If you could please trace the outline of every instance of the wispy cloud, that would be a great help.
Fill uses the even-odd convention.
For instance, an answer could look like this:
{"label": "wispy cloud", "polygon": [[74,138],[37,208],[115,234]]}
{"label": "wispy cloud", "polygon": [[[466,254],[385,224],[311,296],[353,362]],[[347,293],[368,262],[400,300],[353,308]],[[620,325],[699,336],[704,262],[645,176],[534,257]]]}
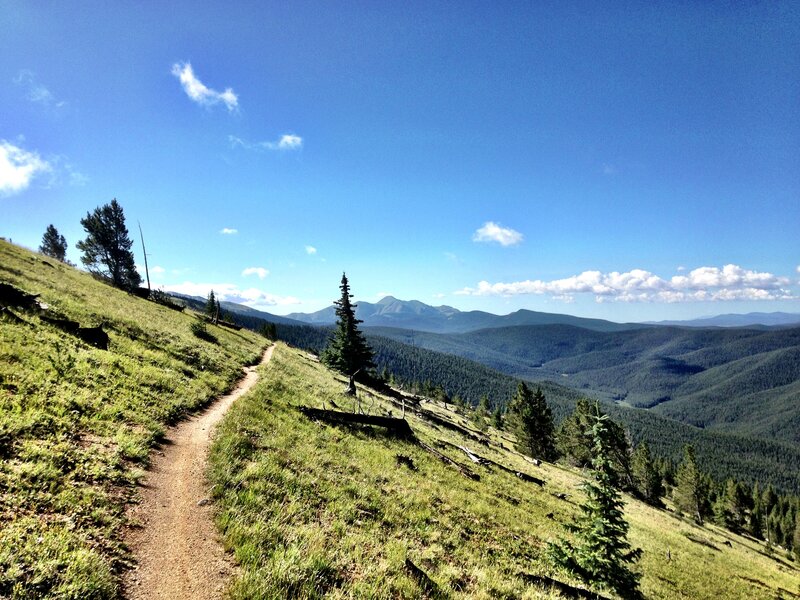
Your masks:
{"label": "wispy cloud", "polygon": [[314,248],[316,247],[310,245],[306,245],[305,248],[305,252],[309,255],[313,255],[317,254],[317,248]]}
{"label": "wispy cloud", "polygon": [[664,279],[646,270],[636,269],[624,273],[614,272],[587,271],[571,277],[549,281],[531,280],[507,283],[490,283],[482,280],[475,288],[468,287],[454,293],[461,295],[488,296],[540,295],[549,294],[555,299],[571,302],[576,294],[593,294],[597,302],[617,301],[626,302],[662,302],[669,303],[707,301],[746,300],[784,300],[796,298],[788,288],[791,279],[770,273],[748,270],[736,265],[730,264],[723,267],[701,267],[693,270],[686,275],[677,275]]}
{"label": "wispy cloud", "polygon": [[234,135],[229,135],[228,139],[232,148],[243,148],[249,150],[261,151],[266,150],[279,150],[288,151],[301,149],[303,145],[303,138],[293,134],[284,134],[276,141],[250,142]]}
{"label": "wispy cloud", "polygon": [[443,293],[435,293],[431,295],[433,296],[432,297],[436,299],[441,299],[447,296]]}
{"label": "wispy cloud", "polygon": [[261,267],[248,267],[242,271],[242,276],[246,277],[249,276],[254,275],[258,276],[262,280],[269,274],[269,270],[265,268]]}
{"label": "wispy cloud", "polygon": [[183,283],[164,286],[166,290],[192,296],[205,298],[213,288],[215,297],[221,301],[227,301],[242,304],[258,309],[266,309],[274,306],[293,305],[300,304],[300,300],[291,296],[279,296],[254,288],[241,289],[237,285],[229,283],[196,283],[187,281]]}
{"label": "wispy cloud", "polygon": [[509,246],[518,244],[523,241],[523,234],[510,228],[504,227],[497,223],[490,221],[487,222],[473,234],[472,240],[476,242],[496,242],[504,246]]}
{"label": "wispy cloud", "polygon": [[48,109],[55,110],[60,109],[66,106],[66,101],[60,100],[54,96],[52,92],[43,84],[40,82],[34,72],[23,68],[13,80],[14,84],[25,90],[25,98],[32,102],[40,105]]}
{"label": "wispy cloud", "polygon": [[238,230],[234,228],[226,228],[228,227],[221,229],[219,233],[225,235],[233,235],[238,234]]}
{"label": "wispy cloud", "polygon": [[208,107],[221,103],[227,107],[229,111],[235,111],[238,107],[238,95],[230,88],[226,88],[224,92],[219,92],[204,85],[196,76],[190,63],[185,62],[173,64],[171,73],[178,78],[184,90],[191,100],[201,105]]}
{"label": "wispy cloud", "polygon": [[43,173],[52,172],[52,165],[44,159],[35,151],[28,151],[5,140],[0,140],[0,195],[7,196],[18,193],[26,189],[34,178]]}

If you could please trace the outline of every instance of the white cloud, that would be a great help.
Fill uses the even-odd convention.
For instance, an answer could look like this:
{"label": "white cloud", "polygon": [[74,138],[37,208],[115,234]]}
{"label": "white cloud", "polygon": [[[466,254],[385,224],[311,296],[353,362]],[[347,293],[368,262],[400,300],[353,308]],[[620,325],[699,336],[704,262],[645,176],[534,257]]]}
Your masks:
{"label": "white cloud", "polygon": [[317,249],[313,246],[309,245],[305,245],[305,250],[308,255],[313,255],[317,254]]}
{"label": "white cloud", "polygon": [[234,228],[226,228],[228,227],[221,229],[219,233],[225,235],[234,235],[238,233],[238,230]]}
{"label": "white cloud", "polygon": [[234,284],[226,283],[196,283],[188,282],[165,286],[165,290],[192,296],[205,298],[213,288],[215,296],[219,300],[242,304],[258,309],[265,310],[269,307],[300,304],[300,300],[291,296],[279,296],[265,292],[256,288],[241,289]]}
{"label": "white cloud", "polygon": [[25,97],[30,101],[40,105],[48,109],[58,109],[62,108],[66,105],[66,101],[58,100],[47,87],[38,80],[34,72],[25,69],[20,71],[18,76],[12,81],[18,86],[25,90]]}
{"label": "white cloud", "polygon": [[536,295],[548,294],[558,300],[573,302],[575,294],[594,294],[596,302],[663,302],[667,303],[709,301],[746,300],[784,300],[797,298],[787,288],[790,284],[789,278],[745,269],[736,265],[729,264],[722,267],[701,267],[693,270],[687,275],[676,275],[667,280],[648,271],[637,269],[622,273],[618,272],[602,273],[598,271],[586,271],[578,275],[549,281],[531,280],[507,283],[490,283],[482,280],[474,289],[468,287],[454,293],[461,295],[486,296],[491,295],[507,296],[531,294]]}
{"label": "white cloud", "polygon": [[5,140],[0,140],[0,195],[10,195],[23,191],[38,174],[52,172],[52,166],[45,160],[40,157],[38,153],[27,151]]}
{"label": "white cloud", "polygon": [[263,150],[284,150],[288,151],[301,149],[303,145],[303,138],[293,134],[284,134],[276,141],[250,142],[234,135],[229,135],[228,139],[232,148],[236,148],[240,147],[245,149],[258,151]]}
{"label": "white cloud", "polygon": [[431,295],[433,296],[432,297],[436,299],[441,299],[447,296],[443,293],[435,293]]}
{"label": "white cloud", "polygon": [[166,271],[163,267],[156,265],[150,269],[150,272],[156,274],[160,274],[158,275],[165,273]]}
{"label": "white cloud", "polygon": [[242,276],[247,277],[247,276],[256,275],[262,280],[269,274],[269,270],[262,267],[248,267],[242,271]]}
{"label": "white cloud", "polygon": [[302,147],[303,141],[301,137],[296,135],[290,134],[286,134],[280,137],[278,144],[278,149],[286,149],[291,150],[298,149]]}
{"label": "white cloud", "polygon": [[179,79],[182,86],[187,95],[195,102],[204,106],[212,106],[221,102],[227,107],[229,111],[234,111],[238,106],[238,97],[231,88],[226,88],[224,92],[219,92],[204,85],[195,75],[190,63],[174,63],[170,72]]}
{"label": "white cloud", "polygon": [[504,246],[509,246],[518,244],[522,242],[523,238],[522,234],[510,228],[503,227],[497,223],[491,221],[487,222],[473,234],[472,240],[478,242],[496,242]]}

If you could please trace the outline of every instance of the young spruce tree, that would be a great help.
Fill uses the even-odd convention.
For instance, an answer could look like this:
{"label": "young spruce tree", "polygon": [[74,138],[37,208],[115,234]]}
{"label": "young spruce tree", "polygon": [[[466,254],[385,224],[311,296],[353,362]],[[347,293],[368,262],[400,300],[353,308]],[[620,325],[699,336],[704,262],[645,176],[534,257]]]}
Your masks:
{"label": "young spruce tree", "polygon": [[641,555],[641,549],[632,549],[627,539],[628,525],[623,516],[623,503],[617,488],[617,473],[609,456],[610,432],[607,426],[608,417],[601,414],[597,407],[591,430],[591,436],[593,441],[591,478],[583,483],[583,488],[587,497],[574,524],[566,525],[567,529],[576,535],[576,542],[562,540],[558,543],[550,543],[547,550],[550,560],[555,566],[565,569],[591,586],[601,589],[609,589],[626,598],[641,598],[638,586],[640,575],[629,568]]}
{"label": "young spruce tree", "polygon": [[333,336],[321,356],[322,362],[328,366],[350,376],[374,367],[372,350],[367,344],[362,332],[358,328],[358,324],[363,322],[355,317],[355,309],[358,305],[350,303],[352,296],[346,274],[343,273],[340,286],[341,298],[334,302],[337,320]]}

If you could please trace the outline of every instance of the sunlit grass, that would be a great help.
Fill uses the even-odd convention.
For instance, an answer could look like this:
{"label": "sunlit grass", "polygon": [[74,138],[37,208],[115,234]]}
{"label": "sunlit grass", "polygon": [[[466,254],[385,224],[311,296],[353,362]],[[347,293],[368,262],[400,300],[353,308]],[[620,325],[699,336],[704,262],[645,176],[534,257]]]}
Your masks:
{"label": "sunlit grass", "polygon": [[216,345],[197,339],[190,331],[194,316],[179,313],[112,288],[75,269],[0,241],[0,280],[39,295],[53,313],[87,326],[103,325],[110,338],[109,350],[99,350],[43,321],[35,311],[14,310],[26,323],[0,317],[0,598],[112,598],[117,596],[118,575],[128,555],[119,542],[125,503],[135,491],[133,485],[146,463],[149,449],[171,423],[228,389],[241,373],[242,366],[255,360],[265,340],[248,332],[235,332],[213,327]]}
{"label": "sunlit grass", "polygon": [[[563,525],[578,514],[580,473],[555,465],[534,466],[512,450],[512,440],[504,433],[490,429],[491,447],[485,447],[448,430],[435,428],[407,411],[409,422],[420,439],[433,446],[440,440],[466,446],[495,462],[547,480],[544,489],[498,469],[471,465],[465,455],[445,444],[438,449],[480,475],[480,481],[469,480],[412,442],[399,441],[375,429],[339,427],[312,422],[296,411],[298,405],[352,410],[351,400],[342,394],[346,382],[300,352],[279,344],[256,389],[234,406],[224,420],[212,450],[211,474],[221,511],[218,518],[227,544],[242,567],[230,590],[231,598],[420,598],[426,592],[405,567],[407,557],[433,580],[443,597],[498,598],[551,598],[559,594],[526,582],[525,574],[548,575],[577,586],[566,575],[553,572],[543,557],[545,543],[564,534]],[[774,598],[781,588],[797,594],[800,574],[793,564],[767,557],[757,543],[714,528],[700,528],[626,497],[626,514],[631,523],[631,541],[645,551],[638,568],[643,572],[642,585],[646,598]],[[362,405],[377,414],[400,413],[381,396],[360,390]],[[469,427],[468,421],[445,407],[429,403],[425,406]],[[410,456],[417,470],[398,465],[396,455]],[[687,531],[717,547],[718,551],[688,539]],[[557,492],[570,494],[566,501],[554,497]]]}

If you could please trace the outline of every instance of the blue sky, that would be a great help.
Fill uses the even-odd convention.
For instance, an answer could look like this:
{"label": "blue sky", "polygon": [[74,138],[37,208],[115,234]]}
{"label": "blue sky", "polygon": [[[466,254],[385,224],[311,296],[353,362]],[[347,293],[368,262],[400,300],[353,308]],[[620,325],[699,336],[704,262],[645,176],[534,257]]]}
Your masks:
{"label": "blue sky", "polygon": [[[196,3],[0,2],[0,235],[35,249],[49,222],[67,237],[70,259],[79,262],[74,244],[84,237],[79,218],[115,197],[123,206],[132,235],[141,222],[154,285],[205,296],[212,286],[219,295],[279,314],[321,309],[337,296],[341,271],[346,270],[357,298],[375,302],[382,295],[502,313],[524,308],[625,321],[677,318],[746,311],[800,311],[800,5],[793,2],[752,3],[546,2]],[[133,251],[143,264],[138,236]]]}

